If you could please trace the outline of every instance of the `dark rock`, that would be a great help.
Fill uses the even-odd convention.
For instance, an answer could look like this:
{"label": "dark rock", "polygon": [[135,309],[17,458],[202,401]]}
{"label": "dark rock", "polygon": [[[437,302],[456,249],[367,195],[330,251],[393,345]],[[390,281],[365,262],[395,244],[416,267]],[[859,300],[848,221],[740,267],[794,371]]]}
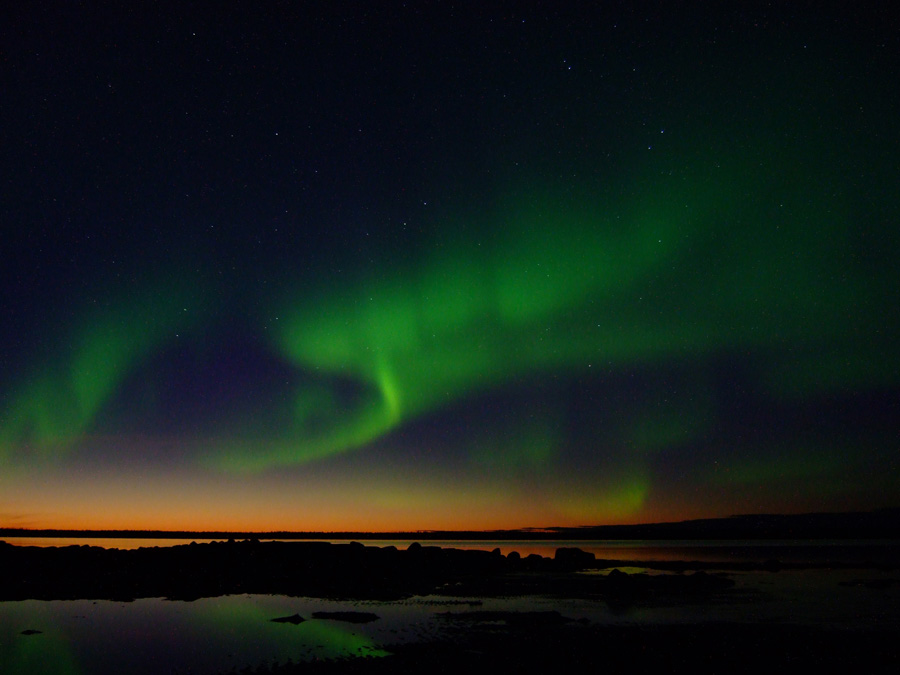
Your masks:
{"label": "dark rock", "polygon": [[558,567],[572,571],[594,566],[596,558],[593,553],[586,552],[578,548],[567,548],[558,548],[555,553],[554,560]]}
{"label": "dark rock", "polygon": [[306,620],[298,614],[295,614],[290,616],[280,617],[271,619],[272,622],[285,623],[290,623],[296,625],[298,625]]}
{"label": "dark rock", "polygon": [[573,621],[572,619],[562,616],[558,611],[496,611],[478,610],[480,611],[436,613],[442,619],[480,623],[485,622],[501,622],[511,626],[528,627],[555,626]]}
{"label": "dark rock", "polygon": [[355,623],[366,623],[379,620],[379,616],[373,613],[363,612],[347,611],[327,612],[321,611],[312,613],[312,617],[316,619],[331,620]]}
{"label": "dark rock", "polygon": [[674,594],[716,592],[731,582],[716,575],[695,575],[697,579],[652,577],[612,572],[609,576],[574,574],[584,568],[600,568],[593,555],[576,548],[558,550],[553,560],[533,553],[524,558],[514,553],[506,556],[483,550],[468,550],[411,544],[408,550],[357,544],[339,545],[326,542],[287,542],[269,541],[256,544],[188,544],[172,547],[125,550],[79,547],[51,548],[0,546],[0,567],[5,575],[0,586],[0,600],[132,599],[154,597],[187,600],[230,594],[272,594],[354,600],[392,600],[439,591],[445,594],[493,597],[511,593],[546,593],[586,597],[617,593],[621,598],[639,592]]}
{"label": "dark rock", "polygon": [[21,635],[29,636],[34,635],[42,634],[42,631],[33,629],[26,629],[21,632]]}
{"label": "dark rock", "polygon": [[897,580],[891,579],[863,580],[856,579],[854,580],[838,582],[838,585],[850,587],[863,587],[875,590],[884,590],[889,588],[897,582]]}

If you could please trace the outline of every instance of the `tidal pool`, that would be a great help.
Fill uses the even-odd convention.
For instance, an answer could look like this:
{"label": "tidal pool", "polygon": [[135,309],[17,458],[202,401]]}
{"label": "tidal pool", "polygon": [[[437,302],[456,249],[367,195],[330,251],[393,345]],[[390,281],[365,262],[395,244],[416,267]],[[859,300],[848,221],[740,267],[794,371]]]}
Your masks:
{"label": "tidal pool", "polygon": [[[883,629],[900,632],[900,580],[893,569],[734,571],[727,575],[736,582],[733,590],[699,598],[651,598],[632,603],[609,604],[604,599],[562,598],[535,594],[518,597],[460,597],[440,595],[420,596],[395,601],[359,602],[273,595],[228,595],[189,602],[150,598],[127,602],[100,600],[43,601],[33,600],[0,602],[0,672],[4,675],[81,675],[181,673],[206,674],[237,672],[248,666],[324,659],[381,658],[396,644],[440,641],[465,628],[466,619],[455,614],[473,611],[502,612],[557,612],[563,616],[595,625],[656,625],[716,622],[755,624],[796,624],[852,630]],[[315,612],[349,612],[375,613],[379,619],[363,623],[312,618]],[[272,620],[297,614],[305,620],[297,624]],[[641,573],[641,568],[622,568],[629,573]]]}

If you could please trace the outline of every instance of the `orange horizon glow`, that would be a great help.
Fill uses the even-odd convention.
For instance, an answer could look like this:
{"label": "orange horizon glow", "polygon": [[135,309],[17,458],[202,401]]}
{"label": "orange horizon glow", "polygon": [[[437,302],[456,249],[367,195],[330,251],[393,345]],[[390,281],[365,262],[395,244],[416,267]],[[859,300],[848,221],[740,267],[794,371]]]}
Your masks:
{"label": "orange horizon glow", "polygon": [[[537,531],[555,528],[572,528],[614,525],[641,525],[657,523],[670,523],[705,518],[724,518],[736,514],[724,512],[710,513],[694,508],[686,508],[682,510],[648,511],[635,518],[621,517],[589,522],[565,520],[550,520],[544,515],[533,514],[533,519],[516,515],[471,517],[462,520],[447,516],[424,520],[418,515],[379,518],[375,516],[363,517],[353,513],[333,511],[318,518],[270,517],[239,517],[228,515],[217,518],[209,516],[205,517],[175,512],[120,512],[102,517],[92,514],[70,514],[62,516],[5,522],[0,521],[0,528],[34,531],[47,530],[80,531],[220,533],[266,534],[275,532],[330,534],[352,533],[359,534],[449,532],[486,532],[532,530]],[[782,513],[808,513],[814,511],[800,509]]]}
{"label": "orange horizon glow", "polygon": [[[632,513],[599,510],[588,518],[551,499],[530,499],[520,494],[491,494],[488,490],[463,494],[451,491],[424,496],[413,493],[377,497],[377,485],[366,491],[352,486],[335,487],[330,495],[325,491],[294,492],[247,490],[242,494],[225,489],[217,494],[209,487],[169,486],[168,493],[131,490],[123,483],[65,489],[41,487],[40,493],[26,482],[16,490],[4,489],[8,496],[0,507],[0,528],[36,530],[58,530],[255,533],[275,532],[356,533],[383,533],[445,531],[491,531],[663,523],[755,513],[809,513],[834,510],[812,500],[789,501],[784,495],[758,495],[756,499],[678,502],[676,498],[656,495]],[[842,511],[869,510],[872,505],[847,501]]]}
{"label": "orange horizon glow", "polygon": [[310,467],[303,473],[238,476],[208,473],[186,468],[170,471],[141,468],[103,468],[79,471],[73,467],[16,468],[0,476],[0,528],[54,530],[256,533],[274,532],[357,533],[384,533],[444,531],[491,531],[659,523],[757,513],[791,514],[836,511],[870,510],[878,505],[862,496],[836,493],[832,501],[778,489],[762,489],[757,485],[736,485],[689,495],[661,483],[648,482],[639,499],[630,498],[628,490],[585,483],[575,484],[551,477],[544,483],[524,486],[508,481],[487,482],[472,474],[449,477],[420,471],[399,482],[396,473],[374,465],[330,474],[328,467]]}
{"label": "orange horizon glow", "polygon": [[608,525],[633,525],[660,522],[675,522],[692,519],[679,514],[668,517],[584,523],[578,522],[560,522],[548,523],[545,518],[533,524],[517,519],[489,519],[457,521],[444,518],[427,525],[412,516],[406,519],[377,521],[336,516],[314,521],[310,520],[301,522],[285,519],[254,521],[242,519],[200,520],[172,513],[169,517],[157,517],[156,515],[108,518],[66,517],[54,519],[0,523],[0,528],[33,531],[49,530],[70,531],[163,532],[178,532],[201,533],[207,532],[264,534],[273,532],[340,533],[378,534],[383,533],[454,532],[487,532],[549,529],[556,527],[586,527]]}
{"label": "orange horizon glow", "polygon": [[256,533],[275,532],[358,533],[452,531],[495,531],[607,525],[624,525],[680,521],[712,515],[697,508],[646,510],[631,516],[621,514],[590,520],[578,520],[565,516],[560,510],[547,509],[545,504],[506,504],[494,510],[485,507],[491,499],[472,499],[469,506],[444,496],[445,503],[398,509],[383,506],[364,509],[357,504],[340,505],[340,499],[324,503],[317,509],[297,508],[280,512],[249,500],[239,503],[182,499],[173,504],[147,503],[143,497],[132,504],[104,510],[82,500],[73,504],[44,502],[41,514],[15,518],[0,518],[0,527],[33,530],[152,531],[165,532],[233,532]]}

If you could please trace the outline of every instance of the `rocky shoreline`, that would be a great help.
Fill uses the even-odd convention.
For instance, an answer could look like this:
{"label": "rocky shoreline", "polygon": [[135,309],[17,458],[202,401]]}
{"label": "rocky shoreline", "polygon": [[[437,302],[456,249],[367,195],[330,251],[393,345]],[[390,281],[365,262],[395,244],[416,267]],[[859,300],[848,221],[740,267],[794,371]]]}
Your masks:
{"label": "rocky shoreline", "polygon": [[[610,625],[569,617],[558,611],[499,611],[481,606],[481,600],[535,596],[554,598],[601,603],[613,610],[656,606],[701,607],[740,601],[731,571],[800,569],[782,562],[714,564],[684,561],[635,562],[637,566],[654,569],[657,573],[623,572],[629,561],[600,560],[577,548],[558,548],[552,557],[425,546],[415,543],[404,549],[323,542],[263,542],[249,540],[123,550],[85,546],[21,547],[0,542],[0,601],[164,598],[187,601],[230,594],[265,594],[348,600],[350,608],[368,606],[365,601],[390,601],[439,594],[450,609],[434,613],[441,625],[440,638],[419,642],[380,645],[388,656],[260,664],[227,673],[454,673],[477,664],[482,669],[527,673],[639,669],[674,673],[755,672],[774,666],[853,668],[866,661],[866,672],[894,672],[900,661],[898,634],[891,629],[785,623],[728,622]],[[309,619],[360,624],[378,622],[379,616],[371,612],[340,611],[270,616],[266,621],[299,626]],[[890,572],[874,581],[845,582],[864,592],[891,592],[900,582]],[[19,640],[41,640],[40,630],[22,631]],[[863,566],[884,571],[884,565]]]}
{"label": "rocky shoreline", "polygon": [[0,601],[34,599],[48,600],[89,599],[129,600],[151,597],[185,600],[241,593],[270,594],[367,600],[388,600],[439,592],[446,595],[518,595],[537,592],[572,597],[624,597],[652,593],[691,594],[713,592],[730,586],[729,579],[697,570],[690,574],[630,575],[615,571],[608,575],[578,574],[586,570],[608,568],[610,561],[597,561],[594,555],[575,548],[558,548],[553,558],[483,551],[423,546],[415,542],[405,549],[321,542],[263,542],[247,540],[123,550],[84,546],[48,547],[18,547],[0,541]]}

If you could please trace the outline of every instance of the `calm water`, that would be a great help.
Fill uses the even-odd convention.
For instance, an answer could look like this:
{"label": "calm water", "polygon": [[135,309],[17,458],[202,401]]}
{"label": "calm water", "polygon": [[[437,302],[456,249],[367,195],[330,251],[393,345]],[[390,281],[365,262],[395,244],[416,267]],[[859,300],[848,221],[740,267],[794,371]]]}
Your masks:
{"label": "calm water", "polygon": [[[147,598],[128,603],[89,600],[0,602],[0,673],[12,675],[37,673],[76,674],[187,672],[196,673],[226,672],[266,663],[366,655],[378,658],[386,645],[439,638],[448,626],[438,613],[471,609],[467,602],[484,610],[556,610],[568,617],[603,624],[657,624],[717,621],[827,625],[850,630],[878,627],[900,631],[900,584],[878,589],[840,582],[885,581],[897,574],[873,569],[819,570],[732,573],[736,591],[701,605],[669,604],[611,607],[602,601],[564,600],[537,597],[487,599],[471,598],[417,597],[401,601],[352,603],[282,596],[234,595],[186,602]],[[896,550],[890,543],[806,542],[520,542],[422,542],[437,545],[551,555],[558,546],[576,545],[604,559],[641,561],[674,559],[720,561],[781,559],[852,562],[873,559]],[[365,625],[313,619],[298,625],[274,623],[270,619],[298,613],[309,620],[313,611],[372,611],[381,618]],[[71,543],[126,547],[190,543],[183,540],[130,540],[76,541]],[[29,541],[28,545],[69,544],[65,540]],[[369,545],[409,546],[405,542],[365,542]],[[26,629],[41,630],[40,635],[21,635]]]}

